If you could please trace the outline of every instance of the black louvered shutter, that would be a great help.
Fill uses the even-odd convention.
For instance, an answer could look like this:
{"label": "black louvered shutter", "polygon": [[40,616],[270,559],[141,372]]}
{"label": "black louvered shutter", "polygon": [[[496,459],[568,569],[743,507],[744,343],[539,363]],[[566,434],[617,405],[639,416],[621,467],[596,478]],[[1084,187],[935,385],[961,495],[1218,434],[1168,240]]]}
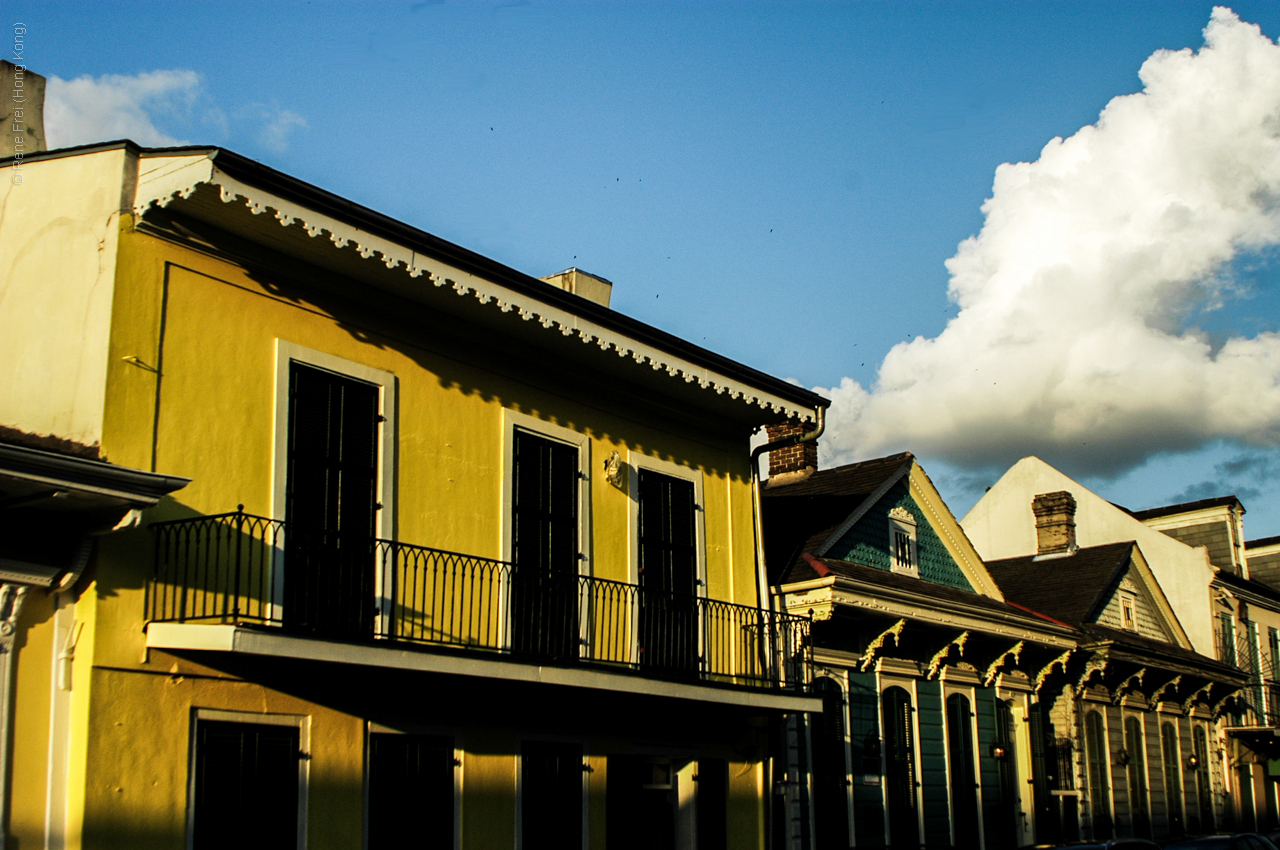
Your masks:
{"label": "black louvered shutter", "polygon": [[583,754],[581,745],[568,743],[523,742],[521,757],[521,842],[523,847],[556,850],[563,848],[581,848],[583,841]]}
{"label": "black louvered shutter", "polygon": [[888,807],[889,843],[892,847],[916,847],[920,844],[917,808],[916,777],[911,697],[902,687],[892,687],[885,690],[882,695],[886,772],[886,794]]}
{"label": "black louvered shutter", "polygon": [[299,761],[299,729],[292,727],[198,720],[194,817],[194,850],[219,850],[226,847],[241,847],[250,850],[296,847],[298,843]]}
{"label": "black louvered shutter", "polygon": [[512,553],[515,571],[512,609],[513,650],[558,658],[575,658],[578,653],[578,578],[579,548],[578,521],[578,449],[573,446],[517,429],[514,436],[513,457]]}
{"label": "black louvered shutter", "polygon": [[369,757],[368,850],[400,850],[405,847],[423,850],[447,850],[454,847],[454,756],[452,740],[444,737],[409,734],[375,733],[369,738]]}
{"label": "black louvered shutter", "polygon": [[694,487],[692,482],[648,470],[641,470],[639,478],[639,518],[640,584],[649,590],[669,593],[679,597],[692,597],[696,592],[696,545]]}
{"label": "black louvered shutter", "polygon": [[699,667],[696,590],[696,544],[694,490],[692,482],[648,470],[639,472],[639,576],[641,607],[641,663],[651,669],[688,674],[695,673]]}
{"label": "black louvered shutter", "polygon": [[362,636],[373,631],[373,540],[375,532],[379,387],[294,362],[290,370],[288,469],[286,503],[286,620],[290,626],[338,635]]}

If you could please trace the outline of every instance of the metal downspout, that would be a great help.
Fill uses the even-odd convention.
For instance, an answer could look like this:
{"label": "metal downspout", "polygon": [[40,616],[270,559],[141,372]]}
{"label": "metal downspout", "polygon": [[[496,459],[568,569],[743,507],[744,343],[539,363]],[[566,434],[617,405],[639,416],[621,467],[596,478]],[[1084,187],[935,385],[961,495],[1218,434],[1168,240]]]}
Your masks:
{"label": "metal downspout", "polygon": [[825,407],[815,407],[815,427],[812,431],[798,435],[791,435],[756,447],[751,453],[752,491],[756,561],[756,576],[759,607],[762,613],[773,610],[772,596],[769,592],[764,553],[761,491],[759,462],[762,455],[772,450],[815,440],[825,431]]}

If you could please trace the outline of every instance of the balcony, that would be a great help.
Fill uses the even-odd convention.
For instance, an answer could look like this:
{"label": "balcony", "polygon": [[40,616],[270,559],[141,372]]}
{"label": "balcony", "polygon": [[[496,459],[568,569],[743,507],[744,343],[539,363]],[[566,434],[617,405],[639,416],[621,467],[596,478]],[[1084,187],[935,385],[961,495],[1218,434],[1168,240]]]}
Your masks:
{"label": "balcony", "polygon": [[1240,710],[1233,719],[1232,725],[1252,727],[1280,727],[1280,671],[1270,653],[1263,649],[1259,642],[1246,631],[1218,627],[1215,631],[1215,647],[1219,660],[1240,670],[1248,676],[1250,682],[1236,697]]}
{"label": "balcony", "polygon": [[[515,564],[392,541],[289,530],[283,521],[237,512],[154,524],[157,569],[146,590],[149,647],[203,648],[201,641],[174,641],[173,625],[233,627],[259,640],[270,635],[325,643],[374,650],[415,650],[420,669],[439,669],[471,675],[498,675],[516,665],[552,671],[539,679],[567,684],[611,682],[614,689],[673,694],[690,686],[727,692],[802,696],[810,679],[808,618],[717,600],[653,592],[637,585],[585,576],[557,579],[543,575],[523,575]],[[431,658],[452,661],[432,666]]]}

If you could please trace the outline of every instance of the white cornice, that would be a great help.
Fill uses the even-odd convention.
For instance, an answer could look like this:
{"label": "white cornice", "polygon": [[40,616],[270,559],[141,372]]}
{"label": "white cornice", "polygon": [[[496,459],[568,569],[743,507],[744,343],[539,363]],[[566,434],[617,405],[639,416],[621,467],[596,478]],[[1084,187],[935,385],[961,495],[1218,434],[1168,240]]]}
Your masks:
{"label": "white cornice", "polygon": [[243,204],[255,215],[268,215],[284,228],[297,224],[312,238],[324,237],[338,249],[351,246],[363,259],[380,262],[391,270],[402,269],[411,278],[426,278],[433,286],[450,289],[461,297],[471,296],[483,305],[493,303],[499,311],[516,313],[526,321],[535,321],[547,329],[598,347],[706,389],[802,421],[813,420],[813,410],[644,343],[578,315],[531,296],[481,278],[417,252],[405,246],[247,184],[218,169],[208,153],[147,157],[139,159],[139,173],[133,208],[135,221],[153,207],[166,208],[172,203],[190,198],[202,184],[218,188],[223,204]]}

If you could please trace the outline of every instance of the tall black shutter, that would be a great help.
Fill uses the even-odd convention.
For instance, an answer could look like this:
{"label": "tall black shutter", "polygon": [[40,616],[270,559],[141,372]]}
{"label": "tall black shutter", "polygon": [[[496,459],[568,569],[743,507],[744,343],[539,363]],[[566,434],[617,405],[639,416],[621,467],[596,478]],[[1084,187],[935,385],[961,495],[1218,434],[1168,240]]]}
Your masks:
{"label": "tall black shutter", "polygon": [[197,721],[196,778],[194,813],[194,850],[219,850],[226,847],[240,847],[249,850],[273,850],[296,847],[298,843],[299,759],[299,730],[295,727],[212,721]]}
{"label": "tall black shutter", "polygon": [[579,470],[578,449],[572,446],[517,429],[514,436],[513,504],[512,508],[513,556],[515,571],[513,609],[513,647],[516,651],[566,659],[578,657],[578,566],[579,562],[578,489]]}
{"label": "tall black shutter", "polygon": [[690,481],[643,469],[639,473],[639,524],[640,584],[650,590],[688,597],[696,594],[696,556],[694,486]]}
{"label": "tall black shutter", "polygon": [[421,850],[450,850],[454,845],[454,769],[452,740],[443,737],[419,735],[375,733],[369,739],[369,763],[368,850],[401,850],[406,847]]}
{"label": "tall black shutter", "polygon": [[290,371],[288,469],[286,503],[286,618],[291,626],[348,636],[359,636],[371,632],[373,624],[373,540],[375,532],[379,387],[293,362]]}
{"label": "tall black shutter", "polygon": [[696,673],[699,667],[696,595],[696,545],[694,487],[690,481],[643,469],[638,473],[639,523],[638,536],[641,619],[640,639],[642,664],[651,669],[687,674]]}
{"label": "tall black shutter", "polygon": [[919,842],[918,805],[911,696],[902,687],[890,687],[882,693],[882,703],[886,772],[885,777],[889,827],[889,846],[917,848]]}
{"label": "tall black shutter", "polygon": [[583,755],[581,746],[576,744],[533,742],[522,743],[521,764],[521,829],[522,847],[532,850],[578,850],[583,844]]}
{"label": "tall black shutter", "polygon": [[950,763],[950,787],[952,799],[954,839],[955,847],[978,846],[978,803],[976,793],[977,774],[973,738],[973,719],[969,699],[961,694],[952,694],[946,700],[948,748]]}

